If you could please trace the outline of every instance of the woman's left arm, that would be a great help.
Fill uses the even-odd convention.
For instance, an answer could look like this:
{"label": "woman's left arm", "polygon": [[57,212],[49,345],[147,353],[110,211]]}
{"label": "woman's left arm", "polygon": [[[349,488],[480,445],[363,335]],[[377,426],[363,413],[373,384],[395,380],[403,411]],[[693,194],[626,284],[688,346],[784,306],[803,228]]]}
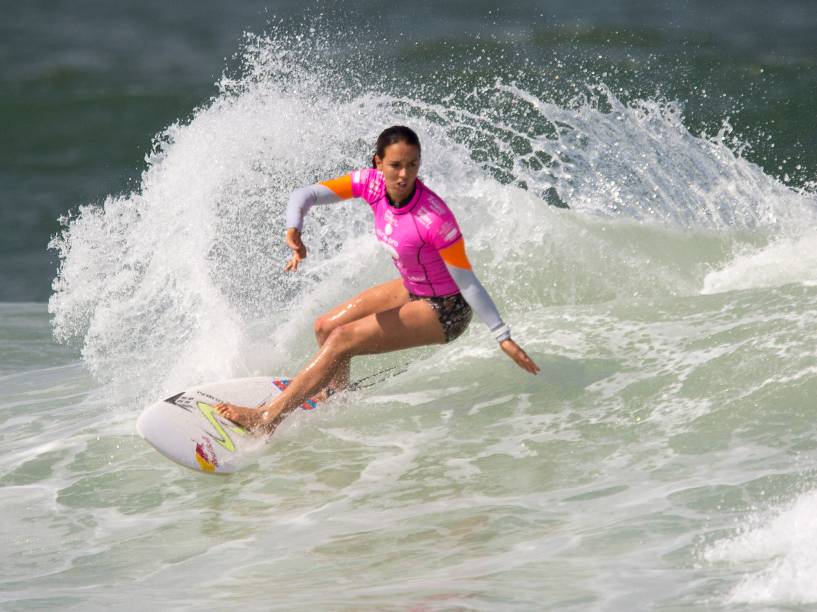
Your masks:
{"label": "woman's left arm", "polygon": [[466,301],[489,329],[499,343],[503,351],[517,363],[520,367],[533,374],[537,374],[540,369],[518,344],[512,340],[510,327],[504,323],[494,303],[487,292],[474,273],[465,251],[464,239],[460,237],[456,242],[442,249],[439,253],[452,277]]}

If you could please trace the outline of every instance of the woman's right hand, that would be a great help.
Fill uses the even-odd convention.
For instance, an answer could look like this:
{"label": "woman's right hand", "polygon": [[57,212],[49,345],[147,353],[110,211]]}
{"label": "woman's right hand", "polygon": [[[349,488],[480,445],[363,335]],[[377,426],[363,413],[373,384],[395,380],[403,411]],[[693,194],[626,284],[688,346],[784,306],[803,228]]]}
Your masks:
{"label": "woman's right hand", "polygon": [[286,232],[286,240],[287,246],[291,249],[293,253],[292,257],[286,265],[284,269],[287,271],[296,271],[301,261],[307,257],[307,250],[301,239],[300,231],[296,228],[288,228]]}

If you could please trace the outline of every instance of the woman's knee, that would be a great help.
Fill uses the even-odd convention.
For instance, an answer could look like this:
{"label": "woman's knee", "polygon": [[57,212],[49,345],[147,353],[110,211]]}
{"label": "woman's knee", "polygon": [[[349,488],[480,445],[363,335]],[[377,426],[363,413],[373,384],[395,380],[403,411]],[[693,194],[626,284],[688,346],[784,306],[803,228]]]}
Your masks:
{"label": "woman's knee", "polygon": [[323,345],[333,330],[336,326],[332,322],[326,315],[322,315],[315,320],[314,325],[314,332],[319,345]]}
{"label": "woman's knee", "polygon": [[344,359],[353,356],[355,343],[355,334],[353,330],[353,325],[345,324],[333,328],[328,334],[323,345],[325,349],[330,350],[335,359]]}

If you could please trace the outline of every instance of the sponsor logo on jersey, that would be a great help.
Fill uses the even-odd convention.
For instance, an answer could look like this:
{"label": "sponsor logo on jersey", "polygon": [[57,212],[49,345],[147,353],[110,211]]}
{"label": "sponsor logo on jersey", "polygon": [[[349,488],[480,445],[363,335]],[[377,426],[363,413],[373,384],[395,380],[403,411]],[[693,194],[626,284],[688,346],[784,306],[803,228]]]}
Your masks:
{"label": "sponsor logo on jersey", "polygon": [[459,233],[459,229],[457,227],[453,227],[449,232],[444,235],[444,241],[448,241],[452,240],[456,237],[457,237]]}
{"label": "sponsor logo on jersey", "polygon": [[386,231],[381,231],[380,229],[376,229],[376,236],[381,245],[392,258],[397,259],[399,255],[396,249],[399,245],[398,241],[388,235]]}
{"label": "sponsor logo on jersey", "polygon": [[420,207],[417,212],[416,215],[417,220],[425,227],[428,229],[433,222],[433,218],[428,210],[424,207]]}
{"label": "sponsor logo on jersey", "polygon": [[391,245],[384,241],[378,241],[382,247],[393,259],[397,260],[399,255],[396,249]]}
{"label": "sponsor logo on jersey", "polygon": [[368,200],[373,202],[382,196],[383,187],[384,183],[382,175],[376,175],[374,179],[370,179],[367,189]]}
{"label": "sponsor logo on jersey", "polygon": [[427,202],[433,211],[439,215],[443,215],[447,213],[445,206],[440,200],[430,194],[427,198]]}

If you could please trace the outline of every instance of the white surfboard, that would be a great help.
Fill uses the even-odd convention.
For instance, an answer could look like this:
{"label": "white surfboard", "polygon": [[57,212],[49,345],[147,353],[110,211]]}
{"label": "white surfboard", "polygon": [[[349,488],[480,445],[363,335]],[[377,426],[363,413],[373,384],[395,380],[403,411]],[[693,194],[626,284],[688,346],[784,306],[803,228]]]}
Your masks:
{"label": "white surfboard", "polygon": [[[218,403],[225,402],[251,407],[261,406],[287,387],[290,381],[284,378],[252,377],[225,381],[197,386],[150,405],[142,412],[137,421],[137,430],[141,436],[163,455],[183,466],[206,473],[224,474],[236,472],[247,463],[252,450],[258,449],[263,443],[263,439],[252,435],[241,427],[219,415],[214,408]],[[316,406],[313,399],[303,405],[303,409],[312,409]]]}

